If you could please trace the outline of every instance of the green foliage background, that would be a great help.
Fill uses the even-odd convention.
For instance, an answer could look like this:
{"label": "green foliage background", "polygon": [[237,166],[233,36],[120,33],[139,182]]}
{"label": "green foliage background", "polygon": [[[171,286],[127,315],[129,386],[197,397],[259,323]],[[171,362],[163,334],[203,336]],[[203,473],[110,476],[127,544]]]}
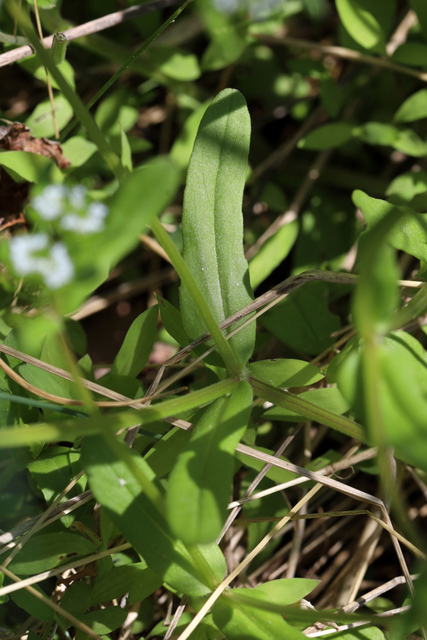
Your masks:
{"label": "green foliage background", "polygon": [[[60,168],[51,157],[11,146],[7,124],[1,142],[0,394],[0,625],[16,638],[159,637],[268,640],[301,637],[341,624],[332,636],[351,639],[425,637],[427,624],[423,595],[426,589],[424,500],[427,465],[426,247],[427,177],[427,9],[423,0],[276,0],[141,2],[145,11],[109,29],[71,39],[61,65],[40,42],[34,26],[35,4],[4,0],[0,8],[4,95],[0,99],[1,118],[25,123],[35,138],[54,138],[55,126],[46,89],[48,71],[62,152],[70,167]],[[112,0],[80,2],[38,0],[43,33],[63,32],[134,4]],[[59,245],[67,252],[73,275],[54,287],[48,272],[60,268],[49,252]],[[344,571],[336,557],[332,515],[351,519],[338,541],[348,560]],[[48,239],[46,248],[16,256],[16,241],[32,239],[37,233]],[[381,594],[367,607],[345,605],[374,588]],[[16,46],[30,43],[35,53],[7,66]],[[105,206],[106,220],[94,229],[89,217],[94,204]],[[55,216],[53,200],[43,206],[52,185],[59,187],[62,208]],[[365,519],[367,509],[374,528],[364,557]],[[167,631],[168,604],[175,613],[180,602],[187,605]],[[321,526],[292,518],[324,516]],[[73,189],[82,189],[83,204],[72,204]],[[387,584],[394,578],[403,587],[389,594]],[[235,502],[266,489],[257,501]],[[319,612],[297,603],[307,596]],[[65,222],[73,213],[81,228]]]}

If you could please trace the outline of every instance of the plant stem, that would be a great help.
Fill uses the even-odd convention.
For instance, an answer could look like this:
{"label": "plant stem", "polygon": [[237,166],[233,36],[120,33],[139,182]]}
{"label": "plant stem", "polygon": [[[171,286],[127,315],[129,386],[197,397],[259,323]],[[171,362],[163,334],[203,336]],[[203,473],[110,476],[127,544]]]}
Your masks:
{"label": "plant stem", "polygon": [[231,346],[226,339],[211,311],[199,287],[180,253],[158,219],[155,219],[151,226],[157,239],[169,256],[170,259],[181,279],[185,284],[211,336],[215,343],[228,371],[233,375],[241,377],[242,373],[242,369]]}
{"label": "plant stem", "polygon": [[248,381],[253,388],[256,395],[281,407],[292,411],[304,417],[321,423],[362,442],[367,443],[367,437],[365,431],[361,426],[349,419],[331,412],[295,395],[280,389],[271,386],[249,375]]}

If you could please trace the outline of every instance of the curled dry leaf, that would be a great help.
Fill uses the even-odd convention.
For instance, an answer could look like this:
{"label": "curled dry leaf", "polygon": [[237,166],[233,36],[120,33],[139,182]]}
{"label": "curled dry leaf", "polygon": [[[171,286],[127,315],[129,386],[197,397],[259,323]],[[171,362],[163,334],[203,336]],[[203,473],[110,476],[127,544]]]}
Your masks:
{"label": "curled dry leaf", "polygon": [[0,149],[12,151],[26,151],[54,159],[60,170],[69,168],[70,163],[63,155],[61,145],[57,142],[49,140],[46,138],[37,138],[31,135],[30,130],[24,123],[14,122],[6,126],[4,125],[0,126]]}

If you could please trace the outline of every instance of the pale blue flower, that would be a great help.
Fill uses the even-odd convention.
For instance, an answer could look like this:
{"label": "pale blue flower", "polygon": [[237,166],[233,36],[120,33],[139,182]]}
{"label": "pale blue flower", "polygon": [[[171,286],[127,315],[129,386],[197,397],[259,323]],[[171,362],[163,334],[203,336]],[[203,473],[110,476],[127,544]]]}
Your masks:
{"label": "pale blue flower", "polygon": [[70,282],[74,274],[74,267],[67,250],[66,246],[60,242],[56,242],[52,244],[48,235],[40,233],[30,235],[25,235],[13,237],[10,241],[10,256],[13,267],[17,275],[23,277],[30,275],[40,275],[48,288],[55,289],[61,287]]}
{"label": "pale blue flower", "polygon": [[58,218],[62,213],[65,201],[68,194],[68,190],[63,184],[55,184],[47,186],[38,196],[37,194],[32,201],[32,206],[39,215],[41,217],[46,220],[53,220]]}
{"label": "pale blue flower", "polygon": [[86,189],[83,185],[77,185],[70,188],[64,185],[50,185],[33,199],[32,205],[39,217],[47,221],[57,220],[61,229],[81,234],[90,234],[102,231],[105,225],[105,219],[108,213],[108,208],[103,204],[97,201],[91,202]]}
{"label": "pale blue flower", "polygon": [[83,234],[88,234],[101,231],[104,227],[104,221],[108,213],[108,208],[102,202],[92,202],[87,208],[86,212],[83,216],[78,213],[68,213],[61,218],[61,227],[65,230],[72,231]]}

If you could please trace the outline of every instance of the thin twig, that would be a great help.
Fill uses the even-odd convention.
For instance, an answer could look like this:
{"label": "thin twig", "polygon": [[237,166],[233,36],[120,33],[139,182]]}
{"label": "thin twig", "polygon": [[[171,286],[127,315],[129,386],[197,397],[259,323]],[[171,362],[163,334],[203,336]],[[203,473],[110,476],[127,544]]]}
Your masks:
{"label": "thin twig", "polygon": [[[96,33],[115,26],[129,20],[134,19],[144,14],[163,9],[178,3],[181,0],[153,0],[155,1],[130,7],[124,10],[113,13],[69,29],[63,32],[69,42],[76,39]],[[29,45],[26,45],[0,55],[0,67],[8,65],[31,56],[34,52]],[[52,46],[53,36],[48,36],[43,39],[44,46],[49,49]]]}

